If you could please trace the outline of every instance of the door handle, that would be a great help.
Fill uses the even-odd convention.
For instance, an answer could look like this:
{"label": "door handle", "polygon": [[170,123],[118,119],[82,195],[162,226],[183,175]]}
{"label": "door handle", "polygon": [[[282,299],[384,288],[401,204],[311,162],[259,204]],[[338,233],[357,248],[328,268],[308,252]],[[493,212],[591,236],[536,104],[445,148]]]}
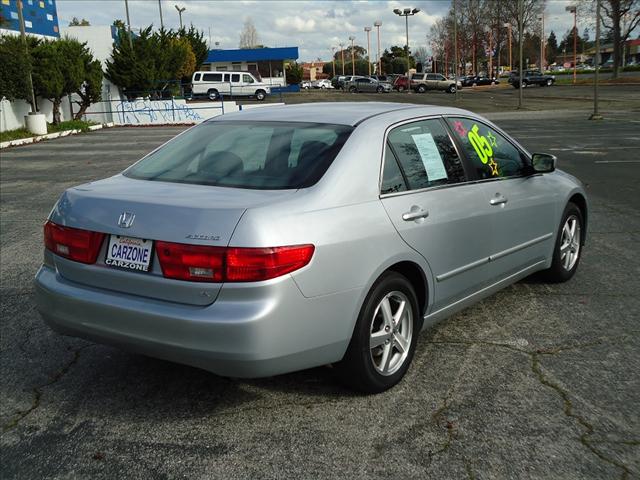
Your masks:
{"label": "door handle", "polygon": [[490,200],[490,204],[493,206],[504,204],[508,203],[508,199],[504,196],[498,193],[496,193],[495,197]]}
{"label": "door handle", "polygon": [[413,221],[425,218],[429,216],[429,212],[416,205],[413,205],[409,212],[405,212],[402,216],[403,221]]}

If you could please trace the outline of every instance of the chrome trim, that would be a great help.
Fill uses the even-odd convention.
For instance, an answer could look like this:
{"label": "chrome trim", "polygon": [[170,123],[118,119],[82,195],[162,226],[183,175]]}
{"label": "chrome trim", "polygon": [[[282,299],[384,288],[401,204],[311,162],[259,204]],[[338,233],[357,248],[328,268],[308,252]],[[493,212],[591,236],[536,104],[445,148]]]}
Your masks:
{"label": "chrome trim", "polygon": [[554,233],[548,233],[541,236],[507,249],[489,256],[489,261],[494,261],[501,258],[511,254],[529,247],[533,245],[544,241],[552,237]]}
{"label": "chrome trim", "polygon": [[486,264],[490,262],[490,257],[486,257],[475,261],[466,265],[462,266],[450,271],[440,275],[436,276],[436,280],[439,282],[443,281],[477,267]]}

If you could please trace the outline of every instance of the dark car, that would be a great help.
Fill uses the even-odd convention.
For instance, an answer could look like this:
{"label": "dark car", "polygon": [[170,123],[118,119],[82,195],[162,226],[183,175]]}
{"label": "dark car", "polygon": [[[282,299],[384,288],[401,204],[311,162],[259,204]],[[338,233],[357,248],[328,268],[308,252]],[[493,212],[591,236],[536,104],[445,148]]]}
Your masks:
{"label": "dark car", "polygon": [[471,87],[475,86],[490,85],[499,84],[499,81],[497,79],[486,76],[480,75],[473,75],[467,76],[461,78],[462,86],[466,87],[471,86]]}
{"label": "dark car", "polygon": [[518,71],[511,72],[508,81],[514,88],[526,87],[530,85],[551,86],[555,83],[555,76],[544,74],[539,70],[525,70],[522,80],[520,79],[520,75]]}

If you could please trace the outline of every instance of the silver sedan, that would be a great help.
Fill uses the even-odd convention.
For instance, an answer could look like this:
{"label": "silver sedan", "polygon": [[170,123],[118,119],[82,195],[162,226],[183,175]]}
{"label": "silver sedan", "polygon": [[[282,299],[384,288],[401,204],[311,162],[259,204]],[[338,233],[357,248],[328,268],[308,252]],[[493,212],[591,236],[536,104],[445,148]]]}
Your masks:
{"label": "silver sedan", "polygon": [[56,203],[44,227],[45,260],[36,277],[37,305],[46,322],[59,332],[202,368],[221,375],[240,377],[268,376],[332,363],[346,384],[367,392],[380,392],[398,383],[409,368],[420,330],[539,270],[550,282],[566,281],[576,273],[585,238],[588,214],[587,196],[579,181],[557,169],[554,156],[529,152],[491,122],[461,109],[386,103],[319,103],[254,109],[217,117],[187,130],[117,176],[67,189]]}

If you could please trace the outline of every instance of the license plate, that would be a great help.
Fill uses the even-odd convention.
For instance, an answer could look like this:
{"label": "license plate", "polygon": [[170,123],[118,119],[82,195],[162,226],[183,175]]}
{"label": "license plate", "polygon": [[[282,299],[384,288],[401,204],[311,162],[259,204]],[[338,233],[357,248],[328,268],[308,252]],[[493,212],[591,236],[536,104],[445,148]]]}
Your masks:
{"label": "license plate", "polygon": [[114,267],[145,272],[149,272],[152,254],[153,241],[130,237],[115,235],[111,235],[110,238],[105,261],[106,264]]}

